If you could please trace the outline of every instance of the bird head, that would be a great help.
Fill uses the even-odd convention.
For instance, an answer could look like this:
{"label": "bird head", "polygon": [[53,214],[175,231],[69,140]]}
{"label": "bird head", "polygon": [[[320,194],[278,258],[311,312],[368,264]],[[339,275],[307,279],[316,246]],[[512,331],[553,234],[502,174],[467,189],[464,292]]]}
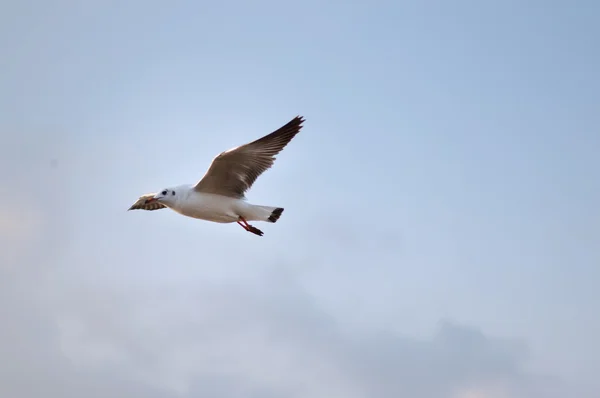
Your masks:
{"label": "bird head", "polygon": [[151,198],[147,199],[147,203],[157,202],[168,206],[169,205],[175,202],[177,193],[175,188],[164,188],[157,193]]}

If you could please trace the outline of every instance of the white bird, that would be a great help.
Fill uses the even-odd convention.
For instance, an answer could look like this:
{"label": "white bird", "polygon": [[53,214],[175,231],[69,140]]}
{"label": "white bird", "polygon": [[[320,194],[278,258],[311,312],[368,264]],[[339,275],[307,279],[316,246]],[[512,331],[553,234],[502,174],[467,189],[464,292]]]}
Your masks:
{"label": "white bird", "polygon": [[155,210],[169,208],[180,214],[190,217],[218,223],[229,223],[236,222],[246,230],[260,236],[264,235],[262,231],[248,223],[248,221],[263,221],[275,223],[280,217],[285,208],[250,204],[246,200],[245,193],[249,190],[257,178],[274,164],[275,157],[294,137],[300,130],[304,121],[303,117],[297,116],[285,125],[270,134],[247,144],[230,149],[216,156],[202,179],[195,185],[183,185],[162,189],[160,192],[142,195],[128,210]]}

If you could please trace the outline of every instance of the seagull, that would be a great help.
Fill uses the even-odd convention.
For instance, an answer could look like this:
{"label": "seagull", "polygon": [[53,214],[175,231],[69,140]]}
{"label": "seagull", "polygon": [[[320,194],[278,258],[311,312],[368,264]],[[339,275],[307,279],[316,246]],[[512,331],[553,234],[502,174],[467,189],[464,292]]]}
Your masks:
{"label": "seagull", "polygon": [[264,232],[248,223],[250,221],[277,222],[284,211],[283,207],[256,205],[247,202],[245,195],[259,176],[273,165],[277,155],[301,130],[304,120],[302,116],[297,116],[291,121],[268,135],[247,144],[232,148],[217,155],[201,180],[194,185],[181,185],[163,189],[159,192],[142,195],[128,210],[143,210],[152,211],[167,208],[185,216],[217,223],[231,223],[236,222],[247,231],[262,237]]}

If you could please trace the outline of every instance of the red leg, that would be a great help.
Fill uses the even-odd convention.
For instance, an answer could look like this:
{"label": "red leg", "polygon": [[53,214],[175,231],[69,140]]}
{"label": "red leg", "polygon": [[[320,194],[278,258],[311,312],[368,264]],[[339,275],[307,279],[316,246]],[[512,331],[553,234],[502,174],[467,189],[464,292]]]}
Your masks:
{"label": "red leg", "polygon": [[257,235],[262,236],[263,232],[257,228],[247,223],[247,222],[243,217],[239,216],[239,220],[236,222],[240,225],[247,231],[251,232]]}

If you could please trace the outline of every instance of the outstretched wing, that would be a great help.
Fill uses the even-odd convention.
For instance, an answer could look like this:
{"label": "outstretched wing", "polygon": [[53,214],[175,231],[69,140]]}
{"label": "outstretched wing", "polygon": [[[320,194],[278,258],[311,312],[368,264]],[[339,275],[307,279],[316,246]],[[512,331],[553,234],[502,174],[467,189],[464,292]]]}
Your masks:
{"label": "outstretched wing", "polygon": [[226,151],[214,158],[208,170],[202,179],[195,185],[194,189],[199,192],[217,194],[230,197],[243,198],[246,192],[253,184],[259,176],[273,165],[276,156],[291,140],[302,129],[303,117],[297,116],[285,125],[270,134],[252,142]]}
{"label": "outstretched wing", "polygon": [[151,194],[146,194],[139,197],[139,199],[127,210],[138,210],[138,209],[151,211],[165,208],[167,207],[156,201],[149,202],[149,200],[155,196],[155,193],[149,193]]}

